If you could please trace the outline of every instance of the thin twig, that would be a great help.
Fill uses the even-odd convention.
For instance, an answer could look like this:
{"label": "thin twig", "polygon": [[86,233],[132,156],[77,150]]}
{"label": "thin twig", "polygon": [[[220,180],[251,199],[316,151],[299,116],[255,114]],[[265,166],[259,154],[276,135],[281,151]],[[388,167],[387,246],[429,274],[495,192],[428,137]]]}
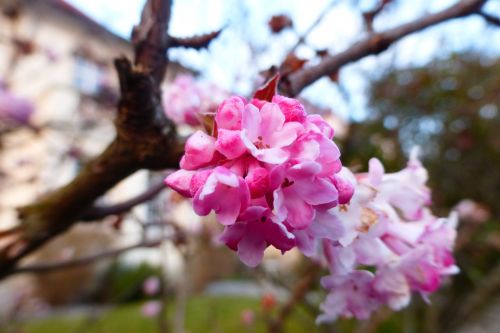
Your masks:
{"label": "thin twig", "polygon": [[307,30],[302,33],[296,43],[290,50],[287,54],[293,53],[299,46],[303,44],[308,36],[319,24],[323,19],[329,12],[337,2],[337,0],[333,0],[324,8],[320,14],[313,23],[309,26]]}
{"label": "thin twig", "polygon": [[487,302],[491,297],[491,296],[500,291],[500,264],[497,264],[480,282],[476,288],[470,292],[461,303],[453,318],[450,325],[454,328],[471,316],[474,312],[476,310]]}
{"label": "thin twig", "polygon": [[115,215],[122,214],[130,210],[136,206],[152,199],[165,189],[167,189],[163,181],[154,184],[144,192],[140,194],[135,197],[125,201],[124,202],[109,206],[94,206],[85,211],[81,219],[81,220],[86,221],[92,221],[97,220],[110,215]]}
{"label": "thin twig", "polygon": [[387,49],[390,45],[404,37],[413,33],[452,19],[462,17],[471,14],[476,13],[487,0],[463,0],[446,9],[420,18],[402,25],[385,31],[380,33],[374,33],[354,44],[344,51],[332,56],[327,56],[317,65],[305,68],[291,74],[287,79],[282,81],[280,88],[282,94],[290,96],[296,96],[306,87],[322,77],[337,72],[343,66],[372,54],[378,54]]}
{"label": "thin twig", "polygon": [[79,266],[90,264],[103,259],[118,256],[128,251],[140,248],[146,248],[159,246],[161,244],[165,241],[175,237],[175,235],[170,235],[156,240],[142,241],[136,244],[88,256],[71,260],[50,263],[29,265],[20,267],[13,270],[11,274],[32,273],[46,273],[58,270],[67,269]]}
{"label": "thin twig", "polygon": [[498,17],[496,17],[485,12],[482,11],[478,13],[478,14],[485,19],[488,23],[496,26],[500,26],[500,18]]}
{"label": "thin twig", "polygon": [[297,282],[295,286],[291,296],[287,303],[284,304],[278,312],[277,316],[269,323],[268,330],[269,333],[277,333],[282,332],[284,324],[287,319],[291,314],[295,307],[297,305],[302,301],[315,283],[320,272],[320,268],[317,264],[313,264],[307,271],[305,275]]}

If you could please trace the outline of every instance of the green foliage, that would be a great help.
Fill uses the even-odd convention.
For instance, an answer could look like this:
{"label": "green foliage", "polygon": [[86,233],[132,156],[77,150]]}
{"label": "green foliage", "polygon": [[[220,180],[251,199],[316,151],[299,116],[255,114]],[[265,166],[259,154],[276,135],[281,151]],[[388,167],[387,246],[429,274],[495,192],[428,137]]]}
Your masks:
{"label": "green foliage", "polygon": [[149,276],[160,276],[160,268],[144,263],[137,265],[133,265],[127,264],[121,261],[115,261],[104,275],[100,290],[94,295],[94,300],[105,302],[118,303],[135,301],[143,299],[144,297],[142,290],[143,283]]}

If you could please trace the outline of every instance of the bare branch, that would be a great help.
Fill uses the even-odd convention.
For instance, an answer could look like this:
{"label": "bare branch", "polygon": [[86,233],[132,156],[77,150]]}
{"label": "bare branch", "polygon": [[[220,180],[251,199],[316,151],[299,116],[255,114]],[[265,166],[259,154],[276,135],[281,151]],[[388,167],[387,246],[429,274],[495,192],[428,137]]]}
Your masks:
{"label": "bare branch", "polygon": [[123,214],[123,213],[127,212],[136,206],[152,199],[165,189],[167,189],[163,181],[154,184],[144,192],[140,194],[135,197],[125,201],[124,202],[109,206],[94,206],[85,211],[80,219],[84,221],[93,221],[111,215]]}
{"label": "bare branch", "polygon": [[402,38],[413,33],[452,19],[459,18],[471,14],[476,13],[487,0],[462,0],[456,4],[436,13],[423,17],[395,28],[389,29],[384,32],[372,34],[364,39],[354,44],[346,50],[333,56],[327,56],[317,65],[303,69],[292,74],[285,80],[283,80],[280,89],[282,94],[290,96],[296,96],[306,87],[322,77],[336,72],[341,67],[349,63],[356,61],[369,55],[378,54],[384,51],[392,44]]}
{"label": "bare branch", "polygon": [[136,244],[88,256],[71,260],[62,261],[50,263],[29,265],[30,266],[23,266],[13,270],[10,274],[35,273],[46,273],[58,270],[73,268],[79,266],[87,265],[106,258],[115,257],[132,250],[140,248],[145,248],[156,247],[162,244],[166,240],[171,239],[175,236],[171,235],[157,240],[142,241]]}
{"label": "bare branch", "polygon": [[473,314],[473,312],[486,303],[490,296],[500,291],[500,264],[497,264],[485,277],[481,279],[480,284],[467,295],[463,301],[459,303],[459,307],[455,313],[452,320],[451,325],[454,328]]}
{"label": "bare branch", "polygon": [[373,32],[373,22],[375,18],[385,7],[385,6],[391,2],[391,0],[380,0],[379,4],[372,10],[370,11],[365,12],[362,14],[364,21],[366,27],[369,32]]}
{"label": "bare branch", "polygon": [[309,27],[299,38],[296,44],[292,47],[288,53],[289,54],[293,53],[299,46],[305,42],[305,40],[310,33],[316,28],[330,10],[337,2],[337,0],[332,0],[321,12],[321,13],[316,19]]}
{"label": "bare branch", "polygon": [[498,26],[500,27],[500,18],[498,17],[496,17],[485,12],[482,11],[478,13],[478,14],[485,19],[488,23],[493,25]]}
{"label": "bare branch", "polygon": [[223,29],[219,29],[219,30],[208,33],[207,34],[197,35],[190,37],[185,38],[175,37],[170,36],[170,47],[181,47],[194,49],[199,50],[197,49],[207,48],[213,40],[219,36]]}
{"label": "bare branch", "polygon": [[314,284],[317,280],[318,276],[321,271],[321,267],[315,263],[313,263],[306,272],[304,276],[297,282],[290,298],[281,308],[278,312],[277,317],[269,323],[268,332],[271,333],[277,333],[282,332],[285,322],[292,312],[297,304],[298,304],[305,298],[306,294],[310,291]]}

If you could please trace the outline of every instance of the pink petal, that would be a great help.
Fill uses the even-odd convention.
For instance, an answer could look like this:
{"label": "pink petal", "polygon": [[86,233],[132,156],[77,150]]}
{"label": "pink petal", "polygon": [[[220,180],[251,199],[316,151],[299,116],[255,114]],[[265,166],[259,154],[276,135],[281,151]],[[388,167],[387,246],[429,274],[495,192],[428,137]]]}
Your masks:
{"label": "pink petal", "polygon": [[272,102],[278,104],[285,117],[286,122],[296,121],[302,123],[306,118],[307,114],[305,110],[303,105],[296,99],[286,97],[278,95],[275,95],[272,100]]}
{"label": "pink petal", "polygon": [[313,128],[316,132],[321,134],[326,137],[326,138],[331,140],[333,138],[334,134],[334,130],[321,116],[316,114],[311,114],[313,115],[308,115],[306,119],[306,124]]}
{"label": "pink petal", "polygon": [[192,135],[190,136],[186,143],[185,148],[185,154],[181,160],[180,165],[182,169],[190,170],[194,170],[206,165],[207,164],[212,161],[215,151],[215,138],[212,137],[201,131],[197,131]]}
{"label": "pink petal", "polygon": [[384,174],[384,168],[382,164],[379,160],[375,158],[371,158],[369,162],[369,171],[368,176],[369,180],[372,185],[377,186],[382,182],[382,178]]}
{"label": "pink petal", "polygon": [[215,120],[219,129],[237,130],[241,129],[242,114],[245,107],[246,100],[242,97],[238,96],[232,96],[224,101],[219,107],[215,117]]}
{"label": "pink petal", "polygon": [[246,137],[252,142],[256,141],[260,133],[261,115],[259,110],[254,105],[249,104],[245,107],[242,119],[242,128],[245,132]]}
{"label": "pink petal", "polygon": [[302,181],[298,181],[292,186],[294,191],[307,203],[311,205],[316,205],[325,204],[334,201],[338,200],[338,194],[337,190],[333,184],[325,179],[321,178],[314,178]]}
{"label": "pink petal", "polygon": [[186,197],[192,197],[190,190],[190,186],[192,178],[195,173],[194,171],[189,171],[181,169],[169,175],[165,179],[165,184],[182,195]]}
{"label": "pink petal", "polygon": [[269,191],[270,183],[269,176],[269,172],[265,168],[259,167],[255,167],[250,169],[245,179],[248,185],[252,198],[256,198],[260,197],[264,195]]}
{"label": "pink petal", "polygon": [[232,159],[238,158],[245,153],[247,149],[241,139],[239,130],[233,130],[219,129],[217,139],[215,143],[215,148],[222,154],[227,158]]}
{"label": "pink petal", "polygon": [[271,134],[267,142],[270,146],[275,147],[284,147],[289,145],[295,142],[300,132],[304,130],[303,126],[297,122],[288,122],[290,123],[285,123],[281,129]]}
{"label": "pink petal", "polygon": [[311,205],[306,203],[299,194],[289,187],[284,189],[279,189],[274,192],[275,195],[274,200],[274,206],[277,212],[278,217],[286,217],[286,222],[292,227],[298,229],[305,229],[310,225],[315,215],[315,211]]}
{"label": "pink petal", "polygon": [[256,237],[252,235],[245,235],[242,239],[238,244],[238,248],[237,252],[242,262],[251,267],[256,267],[262,260],[264,252],[267,246],[267,244],[264,239],[260,237]]}
{"label": "pink petal", "polygon": [[229,225],[235,222],[240,212],[246,208],[250,200],[250,194],[247,185],[242,178],[237,176],[224,167],[216,167],[207,179],[203,187],[200,188],[196,194],[193,201],[193,208],[198,215],[204,216],[209,214],[212,209],[215,213],[219,222],[224,225]]}
{"label": "pink petal", "polygon": [[271,103],[266,103],[260,111],[261,119],[259,131],[264,141],[269,144],[272,140],[272,136],[282,128],[285,121],[285,118],[278,105]]}

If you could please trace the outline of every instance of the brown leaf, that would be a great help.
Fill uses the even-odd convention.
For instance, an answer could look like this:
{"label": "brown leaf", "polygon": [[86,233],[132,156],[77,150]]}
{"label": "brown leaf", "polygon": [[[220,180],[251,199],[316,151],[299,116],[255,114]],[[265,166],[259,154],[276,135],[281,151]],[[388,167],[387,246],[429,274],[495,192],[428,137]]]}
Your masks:
{"label": "brown leaf", "polygon": [[280,74],[277,74],[267,82],[266,83],[263,87],[259,88],[255,93],[253,97],[257,99],[270,102],[272,99],[277,93],[277,86],[280,78]]}
{"label": "brown leaf", "polygon": [[337,71],[332,74],[331,74],[327,76],[331,79],[330,80],[336,83],[339,82],[339,72]]}
{"label": "brown leaf", "polygon": [[268,23],[269,28],[270,28],[273,33],[279,33],[285,29],[287,28],[291,28],[293,25],[293,23],[290,17],[286,15],[283,14],[279,15],[272,16]]}
{"label": "brown leaf", "polygon": [[289,53],[281,65],[279,71],[282,76],[292,73],[302,68],[308,60],[299,58],[293,53]]}

